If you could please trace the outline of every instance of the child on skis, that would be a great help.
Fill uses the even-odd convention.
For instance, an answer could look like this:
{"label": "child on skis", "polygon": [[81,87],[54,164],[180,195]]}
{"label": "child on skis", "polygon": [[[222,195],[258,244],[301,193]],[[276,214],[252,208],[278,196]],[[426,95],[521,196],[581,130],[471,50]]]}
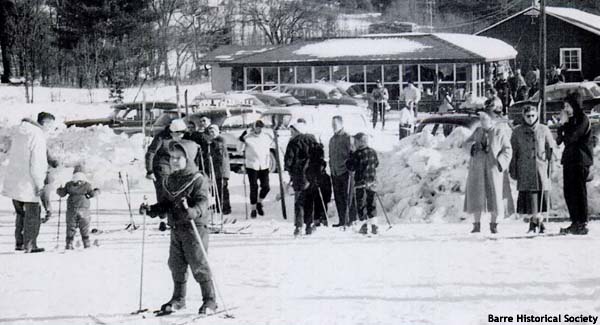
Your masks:
{"label": "child on skis", "polygon": [[160,314],[167,314],[185,307],[187,272],[188,265],[190,266],[193,276],[200,286],[203,299],[203,303],[199,310],[199,314],[205,315],[209,309],[214,312],[217,308],[215,290],[207,259],[196,237],[192,223],[194,222],[198,230],[204,248],[208,248],[209,232],[207,228],[209,215],[207,211],[208,207],[208,193],[209,181],[200,173],[195,161],[199,148],[196,143],[186,140],[170,142],[169,147],[171,174],[164,178],[161,185],[165,194],[158,203],[150,206],[143,204],[140,208],[140,214],[145,213],[151,217],[166,216],[171,227],[171,234],[168,264],[171,271],[174,287],[172,298],[166,303],[161,306]]}
{"label": "child on skis", "polygon": [[77,166],[74,171],[72,180],[66,183],[64,187],[59,187],[56,192],[61,198],[69,195],[67,201],[66,224],[66,250],[73,250],[73,240],[75,236],[77,228],[79,228],[84,248],[89,248],[90,244],[89,233],[91,216],[89,211],[90,205],[89,199],[100,194],[99,188],[92,188],[92,186],[87,180],[85,175],[81,170],[81,166]]}
{"label": "child on skis", "polygon": [[324,159],[323,145],[319,144],[311,150],[306,172],[306,177],[309,184],[308,188],[305,190],[306,194],[305,201],[305,215],[313,214],[314,225],[318,227],[322,225],[328,226],[328,222],[327,215],[328,205],[331,200],[332,192],[332,184],[330,176],[326,173],[326,162]]}
{"label": "child on skis", "polygon": [[359,218],[363,223],[359,231],[362,234],[368,234],[368,226],[371,225],[371,233],[376,234],[378,230],[376,219],[375,192],[373,189],[376,181],[376,169],[379,164],[376,151],[368,146],[368,137],[365,133],[359,132],[354,137],[355,139],[356,151],[352,152],[349,159],[346,162],[347,169],[354,172],[355,188],[357,204],[357,209]]}

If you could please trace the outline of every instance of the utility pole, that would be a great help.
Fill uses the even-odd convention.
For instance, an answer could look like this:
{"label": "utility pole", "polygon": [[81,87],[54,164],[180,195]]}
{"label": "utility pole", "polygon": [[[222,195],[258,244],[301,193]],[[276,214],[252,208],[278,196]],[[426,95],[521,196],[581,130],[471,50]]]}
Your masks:
{"label": "utility pole", "polygon": [[545,94],[546,82],[546,72],[547,58],[546,39],[547,35],[546,22],[546,0],[540,0],[540,23],[539,27],[540,41],[540,87],[539,91],[540,97],[540,119],[542,124],[547,124],[546,115],[546,98]]}
{"label": "utility pole", "polygon": [[431,34],[434,30],[433,25],[433,19],[435,7],[435,0],[426,0],[428,18],[429,20],[429,27]]}

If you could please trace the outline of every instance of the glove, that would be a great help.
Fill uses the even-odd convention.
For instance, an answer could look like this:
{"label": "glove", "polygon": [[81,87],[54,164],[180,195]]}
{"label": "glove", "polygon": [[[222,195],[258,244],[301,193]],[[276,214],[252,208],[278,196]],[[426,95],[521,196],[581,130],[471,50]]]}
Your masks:
{"label": "glove", "polygon": [[497,162],[497,167],[499,171],[499,172],[503,172],[503,169],[500,163],[501,162]]}
{"label": "glove", "polygon": [[155,181],[156,181],[156,178],[154,174],[150,172],[151,173],[147,173],[145,177],[150,180]]}
{"label": "glove", "polygon": [[148,215],[152,218],[157,217],[155,216],[149,215],[149,213],[151,209],[146,203],[142,203],[139,208],[139,214],[144,215]]}
{"label": "glove", "polygon": [[563,125],[568,122],[569,118],[569,117],[566,111],[564,110],[562,110],[560,114],[560,118],[559,122],[562,126]]}

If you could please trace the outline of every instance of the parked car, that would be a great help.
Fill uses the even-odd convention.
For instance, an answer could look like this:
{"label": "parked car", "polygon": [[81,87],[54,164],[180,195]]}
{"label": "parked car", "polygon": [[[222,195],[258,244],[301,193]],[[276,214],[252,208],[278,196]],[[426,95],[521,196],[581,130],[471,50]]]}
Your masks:
{"label": "parked car", "polygon": [[[263,113],[260,119],[265,123],[267,129],[262,132],[269,132],[272,136],[273,132],[273,122],[276,121],[280,126],[278,133],[279,137],[280,157],[283,164],[283,156],[291,135],[289,128],[291,124],[297,122],[300,118],[305,120],[307,124],[307,131],[317,137],[317,139],[323,143],[327,153],[329,140],[333,133],[331,125],[332,116],[341,115],[344,119],[345,130],[351,134],[359,132],[370,132],[369,122],[368,118],[365,114],[365,110],[355,106],[339,105],[320,105],[315,107],[298,106],[294,106],[282,108],[273,108],[268,110]],[[243,155],[241,142],[236,145],[232,145],[233,141],[227,141],[231,164],[233,170],[238,170],[243,162]],[[276,172],[276,162],[275,145],[271,149],[271,172]]]}
{"label": "parked car", "polygon": [[[583,108],[586,113],[591,113],[591,111],[600,112],[600,86],[593,82],[574,82],[572,83],[560,83],[547,86],[545,90],[546,96],[546,111],[547,113],[546,120],[549,121],[553,119],[558,120],[560,111],[562,110],[564,100],[569,93],[578,92],[581,94],[583,101]],[[527,100],[517,102],[510,106],[508,112],[509,118],[515,125],[522,123],[522,110],[525,105],[538,105],[539,99],[539,91]]]}
{"label": "parked car", "polygon": [[464,127],[470,130],[473,130],[480,125],[479,116],[475,113],[452,113],[448,114],[444,114],[434,115],[423,119],[417,126],[415,132],[417,133],[424,132],[428,132],[435,136],[442,134],[442,135],[447,136],[451,134],[453,130],[459,127]]}
{"label": "parked car", "polygon": [[270,107],[286,107],[298,105],[302,105],[300,101],[288,93],[271,91],[260,92],[256,91],[249,92],[249,94],[253,95],[266,105]]}
{"label": "parked car", "polygon": [[[129,135],[142,132],[142,120],[143,116],[142,111],[143,103],[137,102],[135,103],[127,103],[114,105],[112,114],[105,118],[66,121],[65,124],[68,127],[74,126],[79,127],[87,127],[95,125],[106,125],[113,129],[117,134],[121,133],[125,133]],[[146,102],[146,134],[152,134],[152,126],[158,117],[163,114],[177,114],[177,104],[169,102]]]}
{"label": "parked car", "polygon": [[231,92],[227,93],[204,93],[197,96],[193,99],[191,104],[193,113],[198,109],[203,109],[209,107],[228,107],[232,108],[243,107],[251,107],[263,109],[268,109],[267,105],[252,94],[246,93]]}
{"label": "parked car", "polygon": [[361,85],[345,81],[337,81],[333,83],[337,88],[346,93],[353,98],[358,102],[359,106],[367,107],[369,103],[369,96],[364,90],[363,86]]}
{"label": "parked car", "polygon": [[358,106],[359,104],[356,99],[353,98],[345,92],[340,90],[334,85],[326,83],[314,83],[312,84],[296,84],[284,85],[281,87],[285,93],[287,93],[293,96],[297,99],[304,105],[320,105],[324,104],[339,105],[349,105]]}

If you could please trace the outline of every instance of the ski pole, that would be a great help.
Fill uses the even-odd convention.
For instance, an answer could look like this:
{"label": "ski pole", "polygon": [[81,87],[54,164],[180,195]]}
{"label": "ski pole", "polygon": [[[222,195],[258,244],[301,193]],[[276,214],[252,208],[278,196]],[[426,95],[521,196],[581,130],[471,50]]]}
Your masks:
{"label": "ski pole", "polygon": [[323,196],[320,188],[317,184],[317,188],[321,203],[322,203],[323,212],[325,217],[326,227],[328,224],[327,219],[328,217],[327,212],[327,208],[323,198]]}
{"label": "ski pole", "polygon": [[91,230],[91,233],[98,233],[100,231],[99,228],[99,214],[98,209],[99,204],[98,202],[98,198],[97,196],[95,197],[96,203],[96,228],[95,228]]}
{"label": "ski pole", "polygon": [[[353,199],[351,187],[352,183],[352,173],[348,171],[348,177],[347,196],[346,213],[344,223],[344,227],[349,226],[350,222],[350,211]],[[339,211],[338,214],[338,219],[340,219],[339,216]],[[342,220],[339,220],[340,223],[342,223]]]}
{"label": "ski pole", "polygon": [[[248,219],[248,204],[247,199],[248,201],[247,193],[246,174],[247,174],[245,166],[244,166],[242,175],[243,179],[244,195],[244,199],[245,215],[247,221]],[[244,160],[245,162],[245,159]]]}
{"label": "ski pole", "polygon": [[[140,276],[139,299],[139,309],[131,314],[137,314],[145,312],[149,309],[145,308],[142,308],[143,287],[144,267],[145,244],[146,219],[147,214],[145,210],[143,214],[142,242],[141,257]],[[143,200],[145,206],[147,206],[147,197],[148,196],[144,195]]]}
{"label": "ski pole", "polygon": [[57,231],[56,240],[56,244],[55,249],[58,249],[59,245],[60,227],[61,210],[62,206],[62,199],[63,198],[59,197],[59,201],[58,216]]}
{"label": "ski pole", "polygon": [[374,192],[376,197],[378,201],[379,202],[382,209],[382,211],[385,217],[389,227],[388,230],[392,228],[392,225],[386,211],[385,212],[385,207],[384,207],[381,199],[379,195],[375,190]]}
{"label": "ski pole", "polygon": [[[235,318],[232,314],[227,313],[228,309],[226,305],[222,295],[219,289],[218,283],[214,274],[211,267],[208,256],[207,251],[204,245],[196,224],[194,220],[190,220],[190,223],[193,229],[195,237],[199,244],[203,255],[206,261],[206,265],[212,280],[216,293],[222,304],[225,311],[225,318]],[[189,207],[185,198],[182,198],[182,202],[184,209],[188,209]]]}
{"label": "ski pole", "polygon": [[118,174],[119,178],[119,182],[123,191],[128,206],[130,218],[130,222],[126,227],[125,229],[127,230],[131,228],[133,229],[131,230],[136,230],[137,228],[133,219],[133,217],[130,203],[122,176],[121,172],[119,170]]}

